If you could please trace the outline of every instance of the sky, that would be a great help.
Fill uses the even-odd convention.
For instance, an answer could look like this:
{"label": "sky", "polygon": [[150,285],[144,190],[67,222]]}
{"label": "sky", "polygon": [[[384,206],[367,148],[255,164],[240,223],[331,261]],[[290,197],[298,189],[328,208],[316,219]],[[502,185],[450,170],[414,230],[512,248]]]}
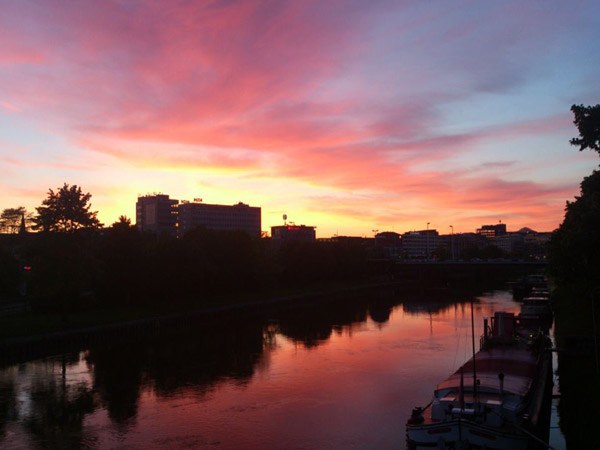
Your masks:
{"label": "sky", "polygon": [[600,104],[600,2],[510,1],[239,0],[169,1],[149,0],[0,0],[0,209],[23,205],[33,212],[51,189],[74,183],[92,194],[92,208],[107,226],[123,214],[134,219],[137,195],[160,192],[182,201],[201,197],[205,203],[230,204],[241,202],[262,208],[262,230],[287,221],[316,226],[318,238],[336,235],[372,236],[375,230],[403,232],[428,228],[444,233],[473,231],[484,224],[506,223],[509,231],[526,226],[538,231],[552,231],[563,221],[565,202],[578,194],[580,180],[598,166],[598,155],[569,145],[569,139],[577,135],[570,106]]}

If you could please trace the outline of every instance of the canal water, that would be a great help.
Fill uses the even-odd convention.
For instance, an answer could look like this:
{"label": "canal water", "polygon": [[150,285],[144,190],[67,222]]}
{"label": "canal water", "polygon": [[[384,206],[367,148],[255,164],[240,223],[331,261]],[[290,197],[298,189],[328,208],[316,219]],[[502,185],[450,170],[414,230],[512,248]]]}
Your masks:
{"label": "canal water", "polygon": [[413,407],[430,402],[435,385],[471,356],[471,303],[474,309],[476,337],[482,333],[482,318],[500,310],[517,312],[520,306],[506,289],[460,292],[441,289],[427,294],[394,289],[316,299],[301,305],[283,305],[260,315],[252,314],[206,321],[193,327],[134,338],[108,340],[77,352],[57,355],[0,368],[0,449],[54,448],[135,449],[405,449],[405,423]]}

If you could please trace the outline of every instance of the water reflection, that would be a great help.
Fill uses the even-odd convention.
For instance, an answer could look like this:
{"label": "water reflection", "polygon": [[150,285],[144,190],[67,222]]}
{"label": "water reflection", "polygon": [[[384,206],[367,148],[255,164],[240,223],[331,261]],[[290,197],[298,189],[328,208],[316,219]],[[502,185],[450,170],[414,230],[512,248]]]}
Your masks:
{"label": "water reflection", "polygon": [[339,334],[343,328],[356,323],[361,323],[365,321],[367,316],[367,308],[363,298],[351,298],[347,297],[332,300],[328,298],[323,306],[310,308],[300,307],[292,309],[278,315],[278,332],[288,338],[309,348],[315,347],[327,341],[331,336],[334,330]]}
{"label": "water reflection", "polygon": [[53,360],[30,363],[26,365],[16,366],[3,370],[0,376],[0,402],[2,410],[1,437],[7,442],[8,446],[16,440],[19,444],[16,448],[25,448],[34,447],[36,443],[48,448],[86,448],[96,439],[87,433],[84,426],[85,417],[96,409],[95,395],[89,384],[68,372],[80,362],[67,354],[59,358]]}
{"label": "water reflection", "polygon": [[86,360],[93,374],[94,386],[113,423],[125,424],[137,415],[140,392],[145,389],[151,389],[157,397],[167,397],[177,394],[180,389],[193,386],[195,398],[201,398],[209,392],[223,379],[233,379],[238,384],[243,385],[252,376],[256,364],[261,357],[263,350],[263,335],[261,325],[257,322],[236,322],[226,332],[213,324],[203,323],[201,328],[157,336],[142,342],[116,343],[92,347],[87,353]]}
{"label": "water reflection", "polygon": [[31,387],[29,406],[30,410],[25,422],[26,426],[29,430],[33,441],[43,442],[45,446],[52,448],[80,448],[91,439],[86,438],[83,426],[83,422],[86,415],[94,411],[95,403],[93,392],[83,383],[71,383],[67,385],[64,378],[60,380],[53,376],[47,377],[40,376]]}
{"label": "water reflection", "polygon": [[0,448],[115,448],[212,447],[225,448],[403,448],[403,419],[413,406],[428,398],[437,382],[465,359],[470,325],[469,301],[475,301],[477,317],[491,314],[495,308],[518,309],[507,292],[485,294],[477,288],[454,297],[449,290],[432,294],[386,289],[375,292],[315,300],[309,304],[284,305],[265,313],[231,319],[227,322],[206,321],[184,328],[173,327],[139,339],[106,341],[78,352],[8,367],[0,371]]}
{"label": "water reflection", "polygon": [[14,370],[8,370],[0,375],[0,439],[3,439],[6,435],[6,428],[9,421],[13,421],[17,419],[16,408],[16,393],[14,379]]}

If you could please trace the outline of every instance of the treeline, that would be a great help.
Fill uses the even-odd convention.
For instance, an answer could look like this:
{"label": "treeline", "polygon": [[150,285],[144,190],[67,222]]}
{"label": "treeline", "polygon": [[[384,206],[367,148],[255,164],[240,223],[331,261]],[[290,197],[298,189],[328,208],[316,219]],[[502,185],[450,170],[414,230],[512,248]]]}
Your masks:
{"label": "treeline", "polygon": [[567,202],[565,217],[563,222],[553,235],[550,244],[550,272],[561,285],[577,286],[588,294],[598,290],[596,294],[600,296],[600,171],[595,171],[590,175],[585,177],[581,184],[581,194],[572,202]]}
{"label": "treeline", "polygon": [[[558,306],[566,310],[571,309],[573,316],[581,312],[584,320],[576,326],[580,331],[584,321],[587,325],[591,320],[592,301],[600,295],[600,172],[595,170],[581,182],[581,194],[572,201],[567,201],[564,220],[551,239],[549,253],[549,271],[559,286],[576,294],[564,297],[564,302]],[[572,145],[579,146],[579,151],[587,149],[600,153],[600,105],[591,106],[573,105],[571,109],[575,118],[574,123],[578,128],[580,137],[570,140]]]}
{"label": "treeline", "polygon": [[[568,448],[598,448],[598,439],[593,431],[600,418],[600,412],[596,406],[600,401],[600,354],[598,346],[600,339],[600,171],[595,170],[581,182],[581,194],[566,204],[564,221],[553,234],[550,244],[549,261],[549,271],[557,287],[553,296],[553,306],[555,314],[555,328],[556,346],[563,350],[558,353],[558,369],[561,397],[559,408],[560,420]],[[575,117],[574,122],[579,131],[579,137],[571,140],[571,144],[578,146],[580,150],[589,149],[600,153],[600,105],[586,107],[574,105],[571,109]]]}
{"label": "treeline", "polygon": [[0,248],[0,294],[11,297],[24,294],[24,288],[35,309],[46,311],[74,311],[121,305],[131,306],[190,300],[201,306],[209,299],[230,294],[247,295],[270,291],[284,287],[298,287],[321,282],[356,279],[366,274],[366,251],[359,243],[313,242],[309,243],[291,242],[286,245],[273,246],[269,239],[255,239],[241,231],[222,231],[198,228],[179,238],[140,232],[125,219],[106,229],[83,229],[68,233],[44,232],[11,237],[10,244]]}

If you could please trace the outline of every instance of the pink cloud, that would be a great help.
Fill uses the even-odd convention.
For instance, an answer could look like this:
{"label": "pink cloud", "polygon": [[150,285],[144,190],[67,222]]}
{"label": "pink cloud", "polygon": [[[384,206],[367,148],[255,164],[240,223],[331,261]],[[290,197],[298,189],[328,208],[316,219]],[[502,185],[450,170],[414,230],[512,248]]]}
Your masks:
{"label": "pink cloud", "polygon": [[0,107],[1,107],[13,112],[19,112],[20,110],[20,109],[13,105],[7,102],[0,102]]}
{"label": "pink cloud", "polygon": [[[420,199],[424,208],[449,208],[475,216],[485,206],[527,218],[551,214],[555,199],[572,192],[569,187],[506,180],[483,160],[472,162],[478,169],[424,169],[430,162],[440,163],[478,149],[479,144],[526,136],[549,135],[572,126],[569,114],[533,115],[531,119],[500,123],[467,131],[445,132],[439,106],[465,100],[480,92],[502,93],[522,85],[537,56],[548,42],[542,34],[535,36],[528,25],[536,11],[519,6],[483,6],[477,16],[458,14],[453,8],[432,11],[421,4],[370,3],[355,1],[254,1],[161,2],[143,1],[78,2],[67,9],[58,2],[10,2],[0,20],[0,62],[9,68],[0,75],[1,108],[12,110],[17,104],[30,118],[61,132],[79,146],[108,154],[142,167],[224,168],[261,177],[287,177],[330,189],[374,192],[378,202],[394,201],[394,216],[403,218],[403,201],[408,195]],[[515,20],[507,24],[493,19],[516,7]],[[349,203],[336,209],[340,215],[356,213],[357,207]],[[387,20],[385,43],[375,30]],[[4,163],[33,167],[32,163],[4,158]],[[502,175],[515,174],[519,167],[505,164]],[[539,23],[552,24],[555,16],[541,14]],[[374,208],[374,219],[390,217]]]}
{"label": "pink cloud", "polygon": [[0,47],[0,65],[7,66],[25,64],[38,64],[46,62],[45,54],[33,45],[27,42],[27,38],[23,34],[16,31],[11,33],[7,27],[0,28],[0,43],[3,43]]}
{"label": "pink cloud", "polygon": [[93,166],[85,164],[76,164],[61,162],[55,162],[33,161],[9,157],[10,156],[0,156],[0,162],[22,168],[35,168],[63,170],[70,170],[87,171],[92,170]]}

